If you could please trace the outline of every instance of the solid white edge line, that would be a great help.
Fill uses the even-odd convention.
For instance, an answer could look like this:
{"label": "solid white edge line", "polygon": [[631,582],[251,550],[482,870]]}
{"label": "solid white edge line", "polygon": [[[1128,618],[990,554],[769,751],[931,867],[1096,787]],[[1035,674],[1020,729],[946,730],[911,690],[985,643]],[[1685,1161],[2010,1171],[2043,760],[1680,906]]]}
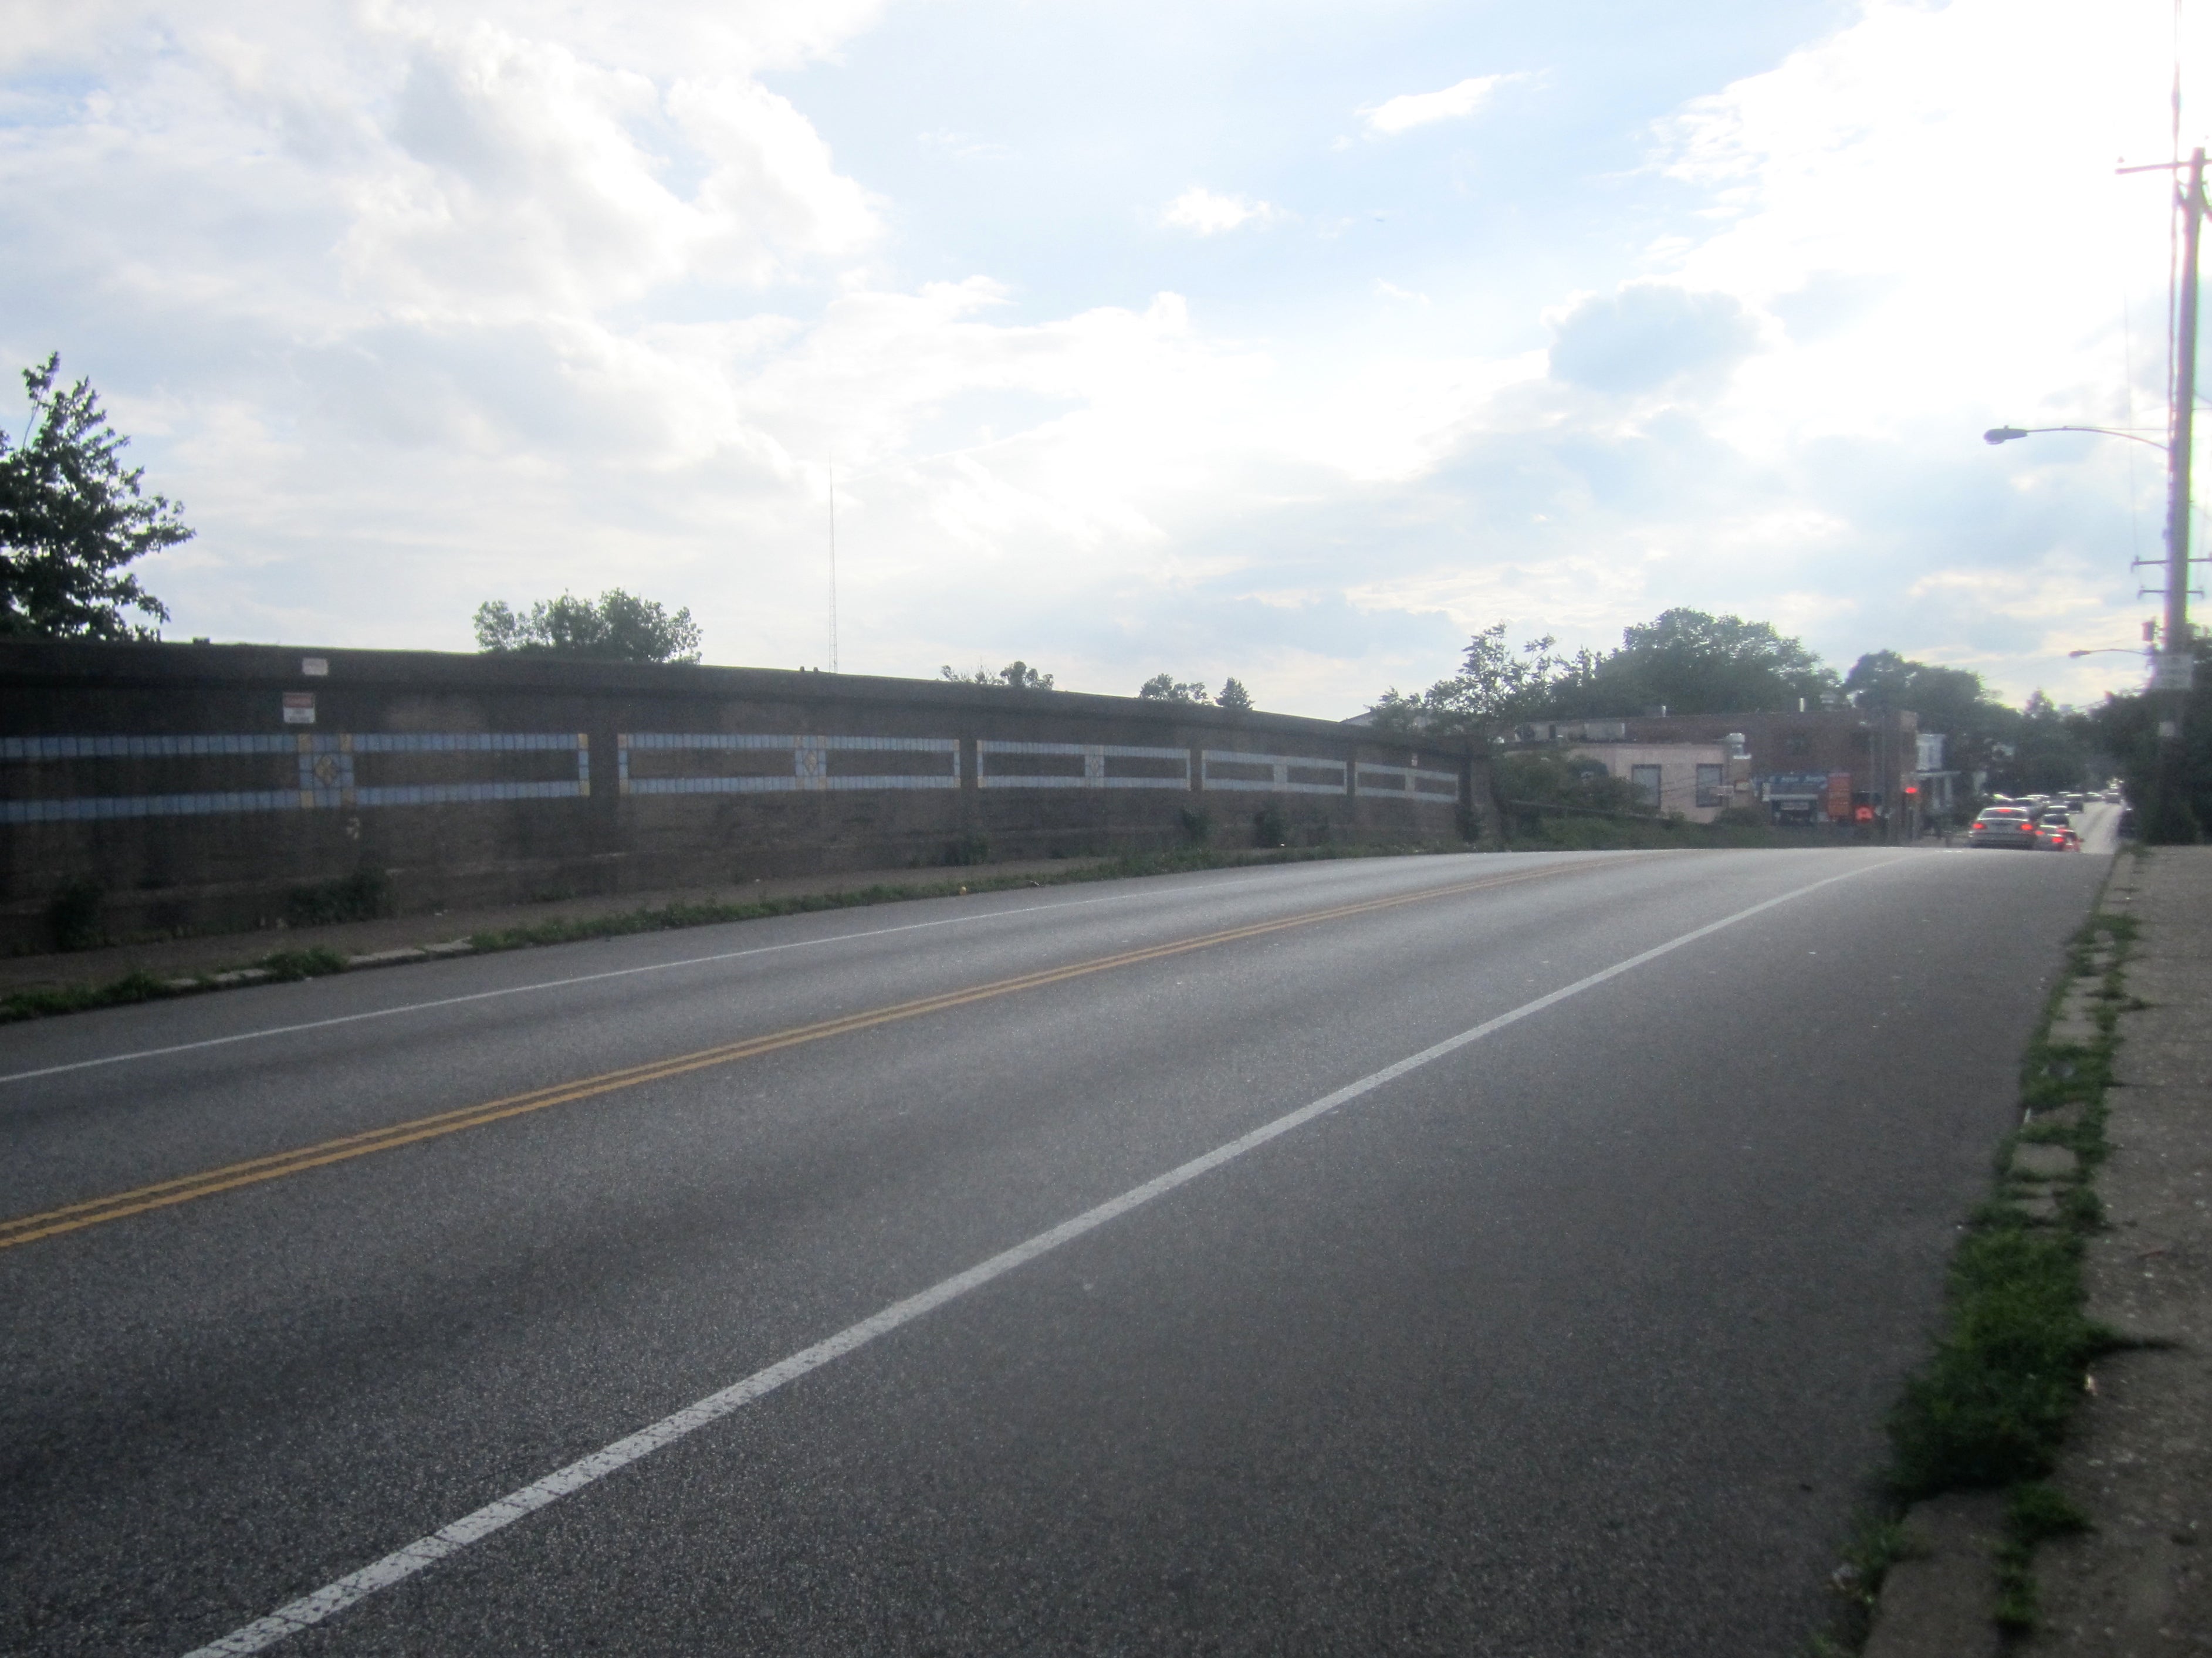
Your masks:
{"label": "solid white edge line", "polygon": [[1149,892],[1114,894],[1056,903],[1042,903],[777,944],[478,992],[161,1047],[97,1057],[0,1075],[0,1085],[64,1073],[471,1003],[666,970],[716,963],[781,951],[880,938],[908,932],[1164,896],[1159,889]]}
{"label": "solid white edge line", "polygon": [[1650,962],[1786,902],[1898,860],[1884,859],[1793,890],[1690,931],[1473,1027],[1291,1111],[851,1326],[582,1459],[578,1460],[209,1644],[195,1649],[184,1658],[228,1658],[255,1653],[425,1569],[539,1509],[707,1425],[781,1387],[1164,1194],[1415,1070]]}

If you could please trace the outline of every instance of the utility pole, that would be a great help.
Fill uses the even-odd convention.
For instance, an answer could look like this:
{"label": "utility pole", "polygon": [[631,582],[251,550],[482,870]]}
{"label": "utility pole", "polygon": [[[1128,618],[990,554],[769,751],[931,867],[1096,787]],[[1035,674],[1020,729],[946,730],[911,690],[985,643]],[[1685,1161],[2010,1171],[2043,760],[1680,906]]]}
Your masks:
{"label": "utility pole", "polygon": [[2179,204],[2184,218],[2182,270],[2176,299],[2175,351],[2169,453],[2169,498],[2164,630],[2154,665],[2152,689],[2165,704],[2159,720],[2159,795],[2148,839],[2193,840],[2185,794],[2184,719],[2193,683],[2194,657],[2187,609],[2191,568],[2190,544],[2193,417],[2197,392],[2199,248],[2206,204],[2203,188],[2205,150],[2193,149]]}

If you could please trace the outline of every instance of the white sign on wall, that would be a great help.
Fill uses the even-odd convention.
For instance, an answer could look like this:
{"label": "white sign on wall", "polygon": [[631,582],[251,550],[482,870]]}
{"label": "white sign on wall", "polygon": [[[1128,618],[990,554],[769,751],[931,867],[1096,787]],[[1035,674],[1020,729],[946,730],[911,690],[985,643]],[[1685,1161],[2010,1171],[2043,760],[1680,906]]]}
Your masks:
{"label": "white sign on wall", "polygon": [[315,697],[312,692],[284,692],[283,695],[283,722],[287,725],[313,726],[315,722]]}

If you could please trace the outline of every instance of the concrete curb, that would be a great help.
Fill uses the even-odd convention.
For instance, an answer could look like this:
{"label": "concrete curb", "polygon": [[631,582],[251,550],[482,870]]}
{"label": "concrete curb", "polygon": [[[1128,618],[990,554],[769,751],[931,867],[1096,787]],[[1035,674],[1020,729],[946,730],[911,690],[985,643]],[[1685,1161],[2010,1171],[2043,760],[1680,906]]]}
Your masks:
{"label": "concrete curb", "polygon": [[2051,1483],[2092,1521],[2090,1531],[2044,1545],[2035,1561],[2043,1627],[2015,1649],[2041,1658],[2144,1658],[2212,1654],[2212,847],[2160,847],[2116,871],[2106,907],[2137,919],[2112,1086],[2107,1092],[2106,1158],[2095,1180],[2106,1224],[2087,1243],[2083,1267],[2089,1315],[2137,1345],[2100,1359]]}
{"label": "concrete curb", "polygon": [[[2106,1157],[2090,1180],[2069,1147],[2021,1140],[2004,1173],[1998,1194],[2034,1222],[2055,1222],[2071,1188],[2090,1183],[2106,1208],[2106,1224],[2088,1238],[2083,1262],[2088,1315],[2138,1345],[2099,1361],[2050,1483],[2090,1520],[2087,1533],[2042,1544],[2033,1562],[2041,1627],[2008,1640],[1994,1620],[2005,1500],[2001,1493],[1952,1493],[1915,1505],[1904,1521],[1912,1552],[1890,1568],[1874,1611],[1864,1658],[1973,1658],[2005,1653],[2073,1658],[2164,1658],[2164,1655],[2212,1655],[2212,847],[2173,847],[2119,860],[2100,908],[2137,920],[2124,997],[2107,999],[2102,980],[2113,958],[2100,950],[2062,997],[2046,1035],[2051,1043],[2088,1047],[2112,1017],[2118,1035],[2112,1084],[2105,1090]],[[2069,1106],[2025,1123],[2065,1123],[2080,1108]]]}
{"label": "concrete curb", "polygon": [[1869,1658],[1992,1658],[2001,1651],[2001,1637],[1990,1614],[1998,1592],[1994,1553],[2002,1540],[2003,1499],[1992,1493],[1947,1494],[1914,1505],[1904,1522],[1913,1553],[1888,1569],[1863,1655]]}

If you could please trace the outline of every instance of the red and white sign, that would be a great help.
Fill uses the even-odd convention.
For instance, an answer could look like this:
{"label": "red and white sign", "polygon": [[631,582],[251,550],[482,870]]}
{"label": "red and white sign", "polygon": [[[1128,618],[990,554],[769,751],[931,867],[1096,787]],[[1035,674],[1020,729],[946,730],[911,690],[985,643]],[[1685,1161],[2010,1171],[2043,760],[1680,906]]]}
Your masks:
{"label": "red and white sign", "polygon": [[287,725],[313,726],[315,722],[315,697],[313,692],[284,692],[283,695],[283,722]]}

